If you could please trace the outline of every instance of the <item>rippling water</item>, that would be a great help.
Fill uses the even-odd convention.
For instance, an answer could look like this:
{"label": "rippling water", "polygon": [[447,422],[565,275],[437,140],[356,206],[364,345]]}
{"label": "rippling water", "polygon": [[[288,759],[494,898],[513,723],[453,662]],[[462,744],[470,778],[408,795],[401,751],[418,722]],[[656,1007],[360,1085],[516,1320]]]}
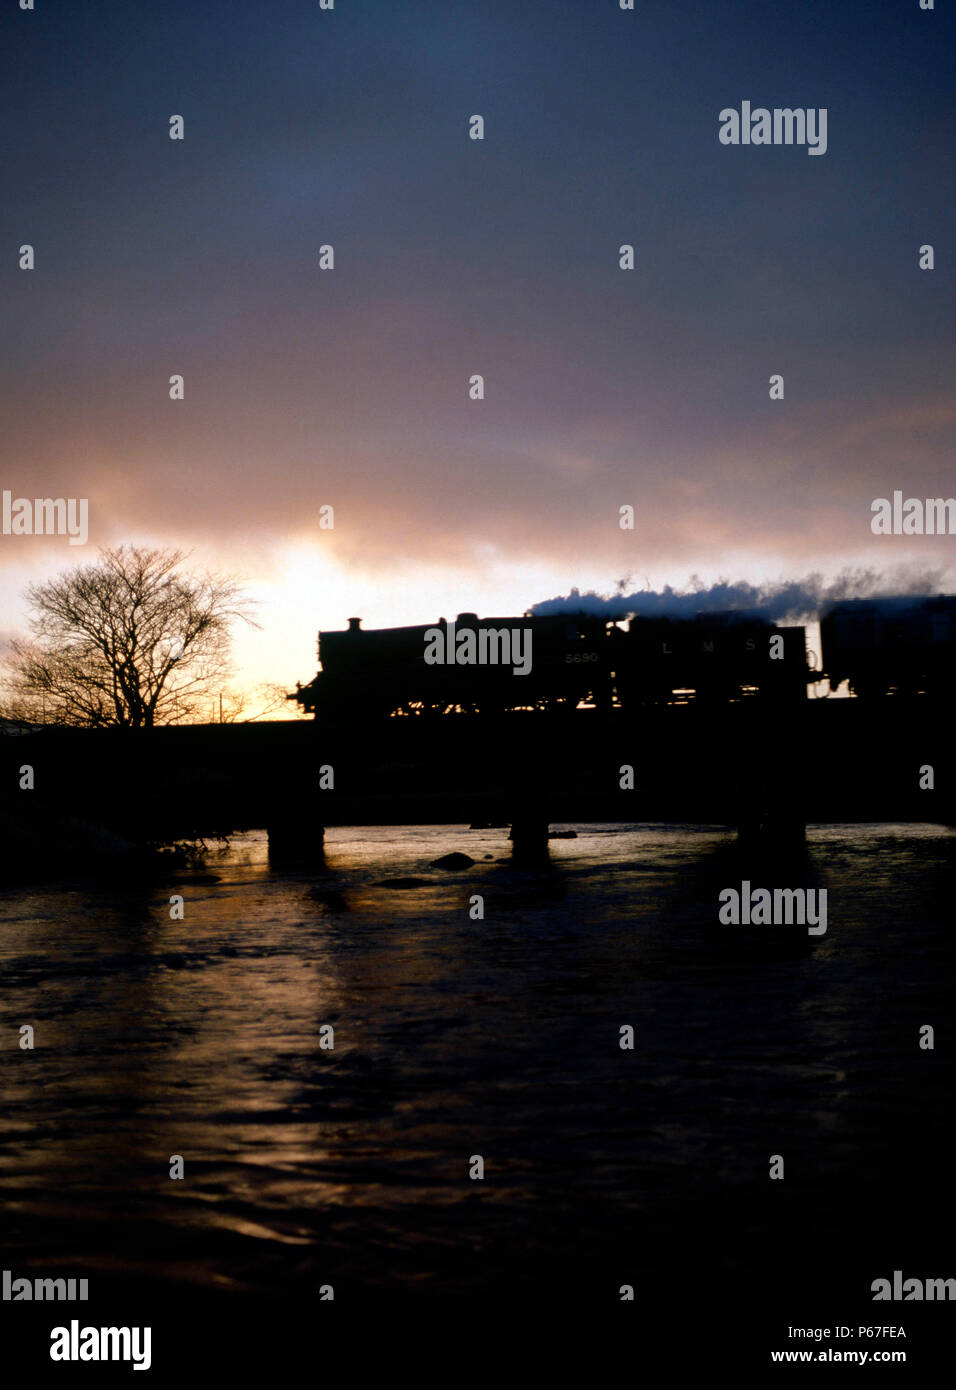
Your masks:
{"label": "rippling water", "polygon": [[[162,1288],[292,1290],[331,1282],[339,1291],[407,1289],[459,1294],[517,1283],[640,1282],[693,1257],[710,1278],[805,1262],[824,1240],[835,1285],[935,1249],[926,1218],[948,1181],[930,1158],[941,1111],[951,1103],[954,832],[935,826],[814,827],[807,861],[770,885],[827,887],[830,927],[823,938],[717,925],[717,892],[742,878],[733,837],[721,829],[595,825],[553,845],[550,870],[517,870],[508,863],[507,832],[436,827],[329,830],[324,871],[270,872],[263,834],[240,837],[202,872],[148,884],[53,885],[0,895],[3,1037],[0,1077],[0,1172],[5,1266]],[[472,854],[475,868],[452,874],[429,865],[451,848]],[[785,1155],[786,1183],[767,1182],[768,1156]],[[937,1025],[937,1051],[918,1050],[918,1028]],[[36,1027],[35,1051],[18,1050],[20,1024]],[[169,920],[169,895],[184,895],[185,920]],[[618,1047],[620,1025],[636,1028],[634,1052]],[[469,1181],[469,1158],[484,1156],[485,1181]],[[321,1025],[335,1026],[334,1052],[319,1048]],[[173,1154],[185,1158],[185,1180],[168,1177]],[[484,921],[469,917],[472,894],[484,895]],[[949,1245],[923,1274],[945,1274]],[[389,878],[424,878],[419,886],[382,885]]]}

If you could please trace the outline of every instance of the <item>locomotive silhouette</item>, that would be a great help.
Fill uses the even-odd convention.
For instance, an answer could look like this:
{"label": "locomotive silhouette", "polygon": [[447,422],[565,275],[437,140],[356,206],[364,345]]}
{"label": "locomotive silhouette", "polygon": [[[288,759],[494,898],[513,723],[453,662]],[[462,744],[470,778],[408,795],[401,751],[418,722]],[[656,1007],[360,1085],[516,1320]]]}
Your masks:
{"label": "locomotive silhouette", "polygon": [[[831,605],[821,618],[820,667],[810,666],[803,626],[781,626],[757,615],[731,611],[700,614],[691,618],[636,616],[623,623],[586,613],[478,619],[476,613],[460,613],[454,623],[364,631],[359,618],[351,618],[347,630],[319,632],[320,673],[290,696],[316,717],[329,719],[500,712],[515,710],[568,711],[583,707],[606,709],[695,702],[712,706],[752,699],[786,705],[805,700],[810,683],[825,694],[847,681],[850,693],[865,698],[910,694],[951,698],[956,692],[956,595],[847,600]],[[487,649],[481,634],[496,634],[490,649],[508,652],[510,636],[530,634],[531,666],[523,676],[504,661],[454,660],[456,648],[468,645],[462,634],[473,633],[471,651]],[[448,633],[446,659],[434,665],[425,661],[430,639],[439,629]]]}
{"label": "locomotive silhouette", "polygon": [[[586,706],[604,710],[692,702],[716,706],[750,699],[787,706],[806,699],[808,685],[827,681],[831,691],[847,680],[852,694],[867,698],[895,695],[952,695],[956,690],[956,596],[848,600],[832,605],[821,619],[821,667],[809,665],[804,626],[780,626],[760,616],[737,612],[704,613],[691,618],[637,616],[621,623],[587,613],[478,619],[476,613],[460,613],[454,623],[363,631],[360,618],[350,618],[347,630],[319,632],[320,673],[289,697],[320,719],[506,712],[514,710],[567,711]],[[455,650],[469,645],[461,634],[473,633],[469,652],[489,649],[481,634],[496,634],[490,649],[506,652],[518,631],[531,636],[531,666],[523,676],[503,661],[452,660]],[[424,657],[436,631],[447,631],[446,660],[430,665]]]}

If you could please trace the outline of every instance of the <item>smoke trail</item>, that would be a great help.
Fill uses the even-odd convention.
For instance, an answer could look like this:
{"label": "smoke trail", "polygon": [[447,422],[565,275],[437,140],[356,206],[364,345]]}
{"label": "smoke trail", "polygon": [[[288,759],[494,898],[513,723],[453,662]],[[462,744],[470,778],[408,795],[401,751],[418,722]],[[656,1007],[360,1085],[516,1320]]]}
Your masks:
{"label": "smoke trail", "polygon": [[600,595],[591,590],[583,594],[574,587],[567,596],[559,596],[536,603],[527,611],[532,617],[581,612],[617,620],[633,616],[691,618],[701,613],[729,611],[781,621],[813,620],[835,602],[861,598],[898,602],[942,592],[946,569],[923,571],[902,568],[891,575],[870,569],[847,569],[829,582],[816,573],[799,580],[782,580],[775,583],[755,585],[745,581],[733,583],[723,580],[706,587],[694,575],[684,591],[667,586],[658,591],[647,589],[626,593],[627,580],[620,581],[615,595]]}

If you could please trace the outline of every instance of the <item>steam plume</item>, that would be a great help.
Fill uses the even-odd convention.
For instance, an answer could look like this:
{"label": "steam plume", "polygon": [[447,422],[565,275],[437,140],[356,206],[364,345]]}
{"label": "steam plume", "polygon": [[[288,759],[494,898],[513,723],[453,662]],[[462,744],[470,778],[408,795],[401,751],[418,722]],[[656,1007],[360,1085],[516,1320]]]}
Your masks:
{"label": "steam plume", "polygon": [[836,601],[860,598],[883,600],[914,598],[942,592],[946,571],[942,569],[923,571],[900,569],[892,575],[869,569],[847,569],[830,581],[815,573],[802,579],[755,585],[745,581],[731,582],[724,579],[706,587],[693,575],[686,590],[677,590],[668,585],[657,592],[648,588],[627,593],[628,579],[620,581],[613,596],[590,591],[583,593],[573,587],[568,595],[554,597],[534,604],[528,611],[531,616],[547,616],[582,612],[611,619],[621,619],[633,616],[691,618],[700,613],[727,611],[756,615],[776,621],[803,621],[815,619]]}

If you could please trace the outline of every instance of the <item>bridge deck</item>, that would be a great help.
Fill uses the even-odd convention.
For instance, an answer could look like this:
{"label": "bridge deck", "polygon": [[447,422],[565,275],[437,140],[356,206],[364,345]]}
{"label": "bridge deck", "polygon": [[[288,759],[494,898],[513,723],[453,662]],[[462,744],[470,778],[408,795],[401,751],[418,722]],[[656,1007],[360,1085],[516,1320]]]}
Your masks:
{"label": "bridge deck", "polygon": [[[147,837],[209,834],[299,818],[319,825],[509,821],[521,814],[543,815],[550,821],[679,820],[736,824],[760,804],[784,807],[808,821],[897,820],[954,821],[953,746],[950,709],[929,701],[818,701],[777,709],[750,702],[715,710],[697,706],[650,707],[638,712],[581,710],[562,715],[459,716],[391,719],[376,725],[323,727],[310,721],[168,727],[139,732],[49,730],[0,740],[7,809],[30,801]],[[35,791],[18,791],[18,768],[34,766]],[[934,788],[920,788],[920,768],[932,766]],[[634,789],[621,789],[622,768],[634,768]]]}

